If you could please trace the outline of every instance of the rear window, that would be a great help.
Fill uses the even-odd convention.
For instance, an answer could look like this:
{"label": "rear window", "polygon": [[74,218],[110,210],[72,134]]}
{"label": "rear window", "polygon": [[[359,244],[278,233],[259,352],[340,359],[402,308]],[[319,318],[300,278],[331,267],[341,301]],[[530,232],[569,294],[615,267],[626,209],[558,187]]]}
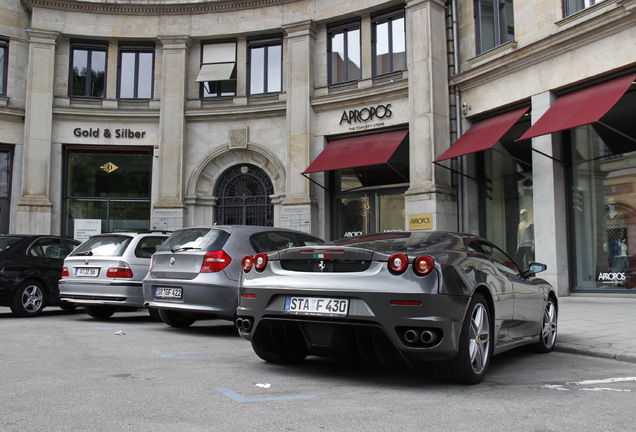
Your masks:
{"label": "rear window", "polygon": [[188,228],[174,232],[157,250],[160,251],[198,250],[207,251],[213,251],[221,249],[229,237],[229,233],[220,229],[203,227],[201,228]]}
{"label": "rear window", "polygon": [[267,252],[276,251],[291,247],[300,246],[315,246],[323,243],[323,241],[317,238],[307,235],[287,232],[274,231],[270,232],[264,232],[255,234],[250,237],[250,243],[256,252]]}
{"label": "rear window", "polygon": [[108,236],[95,236],[88,239],[78,247],[71,253],[71,256],[90,256],[94,255],[105,256],[121,256],[124,252],[132,239],[130,236],[110,235]]}
{"label": "rear window", "polygon": [[151,258],[152,254],[154,254],[159,246],[165,241],[167,237],[146,236],[141,239],[138,244],[135,250],[135,256],[139,258]]}

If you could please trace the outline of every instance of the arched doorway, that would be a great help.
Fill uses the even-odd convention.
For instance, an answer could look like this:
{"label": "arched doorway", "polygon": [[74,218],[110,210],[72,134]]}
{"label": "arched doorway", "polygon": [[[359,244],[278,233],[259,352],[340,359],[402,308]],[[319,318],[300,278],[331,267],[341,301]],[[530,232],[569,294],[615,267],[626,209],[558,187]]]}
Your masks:
{"label": "arched doorway", "polygon": [[257,166],[250,164],[239,164],[228,169],[220,177],[215,188],[215,194],[217,201],[215,212],[215,220],[217,224],[256,225],[273,226],[273,207],[270,197],[273,193],[273,185],[267,174]]}

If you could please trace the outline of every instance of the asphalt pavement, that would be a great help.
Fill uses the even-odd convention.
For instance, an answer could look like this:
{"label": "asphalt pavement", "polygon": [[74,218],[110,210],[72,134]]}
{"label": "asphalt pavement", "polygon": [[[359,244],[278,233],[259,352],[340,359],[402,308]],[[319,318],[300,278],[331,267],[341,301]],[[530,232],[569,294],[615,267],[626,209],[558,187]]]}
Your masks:
{"label": "asphalt pavement", "polygon": [[559,311],[557,344],[555,350],[563,352],[574,353],[629,362],[636,363],[636,300],[635,296],[625,297],[600,297],[588,295],[574,295],[559,297]]}

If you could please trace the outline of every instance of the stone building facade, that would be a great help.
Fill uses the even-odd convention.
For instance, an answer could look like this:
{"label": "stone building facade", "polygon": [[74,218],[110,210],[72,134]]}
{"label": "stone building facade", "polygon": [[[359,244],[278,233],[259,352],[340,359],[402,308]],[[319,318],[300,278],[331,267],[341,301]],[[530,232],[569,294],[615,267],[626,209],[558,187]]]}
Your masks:
{"label": "stone building facade", "polygon": [[[534,259],[548,264],[547,278],[564,294],[580,291],[630,292],[632,247],[636,257],[636,228],[632,246],[631,157],[634,86],[628,81],[636,66],[632,42],[636,35],[636,0],[540,0],[536,1],[390,0],[210,0],[98,1],[76,0],[0,0],[0,228],[2,232],[54,233],[80,238],[96,231],[163,229],[218,223],[266,224],[300,229],[328,239],[361,233],[408,229],[468,230],[492,238],[521,262]],[[602,91],[616,79],[626,88],[598,119],[533,134],[531,127],[560,100]]]}

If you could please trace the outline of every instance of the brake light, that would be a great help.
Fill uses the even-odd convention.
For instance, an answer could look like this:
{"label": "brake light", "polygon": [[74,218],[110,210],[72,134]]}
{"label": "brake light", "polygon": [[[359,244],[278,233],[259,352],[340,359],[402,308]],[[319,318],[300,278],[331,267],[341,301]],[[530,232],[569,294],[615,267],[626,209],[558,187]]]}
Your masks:
{"label": "brake light", "polygon": [[128,264],[124,261],[120,261],[117,267],[112,267],[107,269],[106,277],[113,278],[133,278],[133,274],[132,270]]}
{"label": "brake light", "polygon": [[69,267],[63,267],[61,274],[61,277],[69,277],[70,275],[68,268]]}
{"label": "brake light", "polygon": [[199,273],[212,273],[221,271],[227,267],[232,260],[230,256],[226,254],[223,250],[218,251],[212,251],[205,254],[201,268]]}
{"label": "brake light", "polygon": [[388,265],[390,270],[397,273],[403,273],[406,269],[408,265],[408,257],[404,254],[398,253],[392,255],[389,259]]}
{"label": "brake light", "polygon": [[268,262],[268,258],[267,254],[263,253],[258,253],[254,258],[254,265],[257,271],[263,271],[266,267]]}
{"label": "brake light", "polygon": [[413,268],[416,274],[423,275],[428,275],[434,269],[434,265],[435,261],[431,256],[420,256],[415,259],[413,264]]}
{"label": "brake light", "polygon": [[250,255],[248,255],[243,257],[242,261],[242,265],[244,272],[248,273],[253,268],[254,262],[254,257]]}

